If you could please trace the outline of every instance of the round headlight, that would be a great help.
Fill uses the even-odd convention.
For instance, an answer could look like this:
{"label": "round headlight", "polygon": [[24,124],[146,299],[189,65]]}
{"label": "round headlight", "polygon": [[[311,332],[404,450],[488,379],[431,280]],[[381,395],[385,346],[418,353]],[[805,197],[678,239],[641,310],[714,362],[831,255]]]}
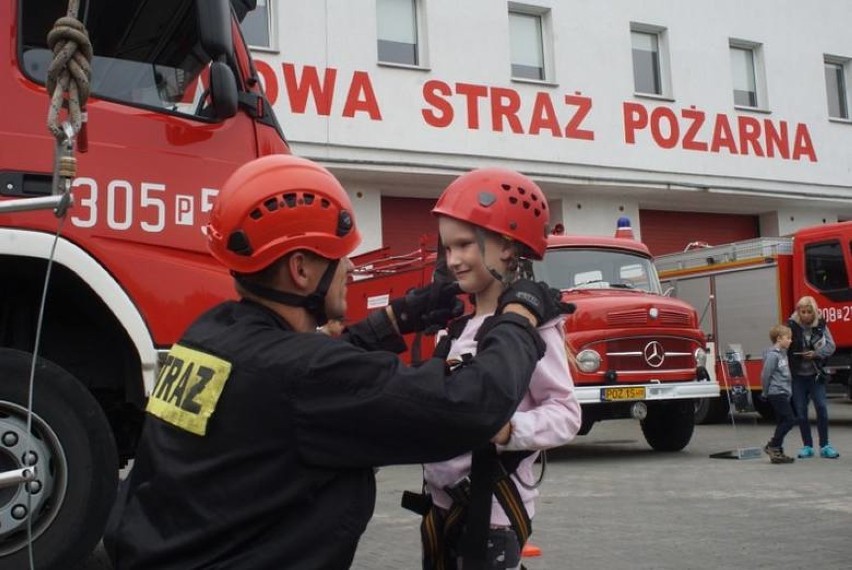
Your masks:
{"label": "round headlight", "polygon": [[577,366],[581,372],[592,373],[598,370],[601,364],[601,356],[595,351],[590,349],[586,349],[577,354],[576,359]]}
{"label": "round headlight", "polygon": [[694,357],[696,366],[705,366],[707,359],[707,355],[706,351],[702,348],[695,349]]}

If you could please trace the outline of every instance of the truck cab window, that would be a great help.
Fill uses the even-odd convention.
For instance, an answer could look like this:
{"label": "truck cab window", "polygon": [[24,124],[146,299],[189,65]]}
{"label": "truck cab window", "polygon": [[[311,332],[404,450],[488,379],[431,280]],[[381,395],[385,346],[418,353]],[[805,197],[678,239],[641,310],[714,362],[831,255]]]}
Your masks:
{"label": "truck cab window", "polygon": [[661,294],[662,290],[656,270],[649,258],[620,251],[603,249],[555,248],[548,250],[544,260],[534,262],[533,269],[536,279],[544,280],[552,286],[562,289],[632,289]]}
{"label": "truck cab window", "polygon": [[819,290],[826,290],[849,289],[848,275],[840,242],[836,240],[805,246],[805,265],[807,281]]}
{"label": "truck cab window", "polygon": [[[87,27],[94,50],[92,82],[92,96],[155,110],[202,117],[206,116],[203,98],[210,57],[204,52],[199,41],[198,20],[194,0],[82,0],[78,17]],[[43,85],[46,81],[47,69],[53,56],[46,44],[46,38],[56,19],[64,15],[68,4],[67,0],[21,0],[22,26],[20,52],[20,64],[25,75]]]}

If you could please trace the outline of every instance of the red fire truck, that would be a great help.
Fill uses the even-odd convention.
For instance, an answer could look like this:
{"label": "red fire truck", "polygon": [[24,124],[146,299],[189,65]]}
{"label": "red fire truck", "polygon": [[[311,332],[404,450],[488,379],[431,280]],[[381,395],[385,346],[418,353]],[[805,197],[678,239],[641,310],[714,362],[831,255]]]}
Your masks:
{"label": "red fire truck", "polygon": [[[806,295],[814,297],[838,347],[827,366],[835,381],[848,384],[852,349],[852,222],[841,222],[805,228],[788,237],[760,238],[711,247],[706,244],[688,251],[658,257],[656,263],[663,285],[671,288],[674,296],[691,303],[702,315],[702,329],[715,345],[717,354],[715,371],[723,390],[722,397],[702,402],[697,412],[701,421],[719,420],[728,413],[730,401],[725,391],[730,376],[728,364],[734,359],[744,368],[743,383],[753,396],[761,391],[760,374],[763,350],[769,345],[768,331],[773,324],[785,323],[792,313],[797,299]],[[751,401],[761,415],[769,416],[772,412],[761,399],[752,396]]]}
{"label": "red fire truck", "polygon": [[[88,149],[80,135],[77,176],[73,183],[74,204],[63,223],[56,245],[38,353],[43,358],[36,375],[31,438],[27,437],[27,389],[45,273],[59,222],[52,211],[0,211],[0,473],[25,468],[24,449],[32,449],[27,464],[36,467],[36,480],[0,488],[0,567],[27,568],[27,522],[31,520],[36,566],[69,568],[97,544],[114,497],[119,466],[132,456],[146,398],[162,355],[198,313],[234,294],[231,279],[206,252],[201,227],[222,182],[237,166],[260,155],[288,152],[288,147],[260,85],[228,0],[81,0],[78,16],[88,30],[94,48],[92,94],[88,102]],[[50,196],[55,140],[45,126],[49,100],[44,86],[52,55],[45,42],[50,28],[69,9],[69,0],[10,0],[0,3],[0,25],[6,31],[0,44],[2,111],[0,115],[0,208],[19,199]],[[244,12],[251,0],[234,0],[233,7]]]}
{"label": "red fire truck", "polygon": [[[638,241],[617,237],[550,235],[544,261],[533,263],[535,277],[563,291],[563,300],[574,304],[577,310],[566,319],[566,354],[584,417],[580,434],[586,434],[597,421],[626,418],[639,419],[644,437],[653,449],[661,451],[679,451],[688,444],[694,431],[694,402],[719,395],[719,386],[705,370],[705,336],[698,326],[698,316],[693,308],[682,301],[664,296],[648,247]],[[433,273],[435,253],[422,245],[420,250],[406,256],[390,256],[380,251],[355,258],[357,268],[349,288],[348,302],[351,316],[358,319],[372,309],[386,305],[389,299],[402,294],[409,288],[429,282]],[[414,360],[430,355],[434,340],[411,339],[419,353],[411,356]]]}

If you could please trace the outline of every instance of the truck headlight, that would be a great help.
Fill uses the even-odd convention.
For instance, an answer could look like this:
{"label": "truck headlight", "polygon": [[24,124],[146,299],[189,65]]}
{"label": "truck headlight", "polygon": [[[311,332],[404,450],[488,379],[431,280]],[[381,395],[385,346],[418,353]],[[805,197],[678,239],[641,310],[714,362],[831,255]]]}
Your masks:
{"label": "truck headlight", "polygon": [[601,358],[598,352],[590,349],[586,349],[577,354],[576,361],[579,370],[586,373],[592,373],[598,370],[601,364]]}
{"label": "truck headlight", "polygon": [[707,358],[707,353],[703,348],[699,348],[695,350],[694,357],[696,366],[705,366]]}

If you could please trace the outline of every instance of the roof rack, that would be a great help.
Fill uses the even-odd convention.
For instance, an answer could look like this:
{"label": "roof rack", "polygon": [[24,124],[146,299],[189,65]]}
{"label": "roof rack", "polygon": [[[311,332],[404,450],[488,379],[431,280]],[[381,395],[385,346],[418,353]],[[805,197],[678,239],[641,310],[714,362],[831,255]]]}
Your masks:
{"label": "roof rack", "polygon": [[764,237],[736,242],[729,244],[693,249],[680,253],[676,253],[659,256],[655,258],[655,264],[659,272],[689,269],[703,267],[716,264],[755,259],[774,259],[779,255],[792,254],[792,238],[786,237],[768,238]]}

